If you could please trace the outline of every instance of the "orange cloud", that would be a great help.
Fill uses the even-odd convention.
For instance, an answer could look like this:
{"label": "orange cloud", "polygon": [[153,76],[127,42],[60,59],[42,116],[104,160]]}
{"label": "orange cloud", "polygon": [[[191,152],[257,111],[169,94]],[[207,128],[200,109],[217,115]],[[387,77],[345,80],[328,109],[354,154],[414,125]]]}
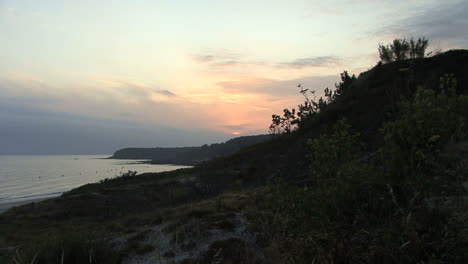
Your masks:
{"label": "orange cloud", "polygon": [[130,120],[167,126],[195,130],[207,129],[214,131],[219,131],[229,134],[254,134],[267,132],[272,113],[279,113],[285,108],[296,107],[302,100],[296,88],[297,83],[317,85],[325,89],[324,83],[333,84],[333,78],[325,77],[311,77],[282,81],[247,75],[204,72],[206,73],[179,82],[179,85],[171,86],[171,92],[143,82],[120,78],[92,76],[83,79],[83,84],[66,85],[67,89],[58,89],[63,86],[49,84],[33,78],[16,78],[19,86],[14,91],[17,96],[24,94],[36,94],[40,91],[48,91],[46,96],[58,99],[55,103],[44,106],[53,110],[110,118]]}

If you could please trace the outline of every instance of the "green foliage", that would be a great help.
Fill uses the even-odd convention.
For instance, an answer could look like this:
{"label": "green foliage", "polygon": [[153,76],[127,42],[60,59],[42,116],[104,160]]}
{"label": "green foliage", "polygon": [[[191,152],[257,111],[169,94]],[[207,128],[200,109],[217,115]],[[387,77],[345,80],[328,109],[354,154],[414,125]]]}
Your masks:
{"label": "green foliage", "polygon": [[[350,125],[341,119],[326,133],[308,142],[311,151],[310,156],[312,172],[310,184],[304,187],[299,187],[284,185],[270,185],[267,197],[260,196],[257,201],[259,214],[256,218],[260,231],[260,240],[271,259],[276,263],[334,263],[346,262],[350,260],[371,262],[364,253],[370,248],[377,246],[369,244],[369,231],[362,232],[356,230],[362,228],[369,229],[369,222],[373,220],[364,216],[371,212],[391,214],[392,210],[387,210],[380,199],[370,200],[372,189],[367,178],[368,165],[358,161],[361,145],[358,141],[359,134],[350,132]],[[386,207],[393,209],[391,202],[387,202]]]}
{"label": "green foliage", "polygon": [[408,59],[420,58],[424,58],[426,53],[427,48],[429,43],[427,39],[419,37],[417,41],[412,38],[408,40],[404,39],[394,39],[392,43],[386,45],[380,44],[378,48],[381,62],[386,63],[396,61],[400,61]]}
{"label": "green foliage", "polygon": [[452,74],[441,77],[440,94],[433,90],[420,88],[417,90],[414,100],[403,102],[401,109],[401,117],[397,120],[384,124],[383,131],[385,142],[385,160],[390,163],[388,167],[391,180],[410,187],[419,191],[429,192],[442,191],[446,192],[460,183],[457,159],[449,155],[444,151],[444,147],[467,137],[468,111],[468,96],[456,95],[456,80]]}
{"label": "green foliage", "polygon": [[[269,186],[265,194],[258,195],[255,201],[256,209],[252,218],[259,232],[258,239],[269,261],[273,263],[466,263],[468,259],[466,248],[468,233],[468,215],[464,207],[457,203],[457,195],[463,192],[460,177],[465,169],[457,158],[447,151],[447,146],[468,138],[467,132],[468,116],[468,96],[455,94],[457,82],[453,75],[443,75],[440,81],[440,91],[419,88],[413,100],[403,101],[398,119],[383,124],[384,145],[373,155],[366,155],[359,140],[359,133],[353,132],[345,120],[340,120],[317,138],[308,140],[311,174],[303,187],[283,183]],[[456,201],[451,206],[442,206],[431,202],[441,196],[447,201]]]}
{"label": "green foliage", "polygon": [[333,180],[349,172],[348,170],[355,164],[360,152],[360,147],[358,143],[359,133],[350,133],[350,125],[345,122],[345,120],[341,120],[334,124],[330,132],[331,133],[323,134],[317,138],[308,140],[308,144],[311,150],[309,157],[311,161],[312,174],[315,180],[322,183],[329,180]]}

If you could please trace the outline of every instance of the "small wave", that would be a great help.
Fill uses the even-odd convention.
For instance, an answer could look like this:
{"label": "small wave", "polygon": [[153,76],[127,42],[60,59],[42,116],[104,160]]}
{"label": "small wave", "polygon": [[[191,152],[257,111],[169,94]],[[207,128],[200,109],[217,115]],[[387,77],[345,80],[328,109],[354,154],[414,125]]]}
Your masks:
{"label": "small wave", "polygon": [[138,161],[134,161],[118,162],[114,164],[116,165],[134,165],[149,164],[149,162],[152,160],[139,160]]}

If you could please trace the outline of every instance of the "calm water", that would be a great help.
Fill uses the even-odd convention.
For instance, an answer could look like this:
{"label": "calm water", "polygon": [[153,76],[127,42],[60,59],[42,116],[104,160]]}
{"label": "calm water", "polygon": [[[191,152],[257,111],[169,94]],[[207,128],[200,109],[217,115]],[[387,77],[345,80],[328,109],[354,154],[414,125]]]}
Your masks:
{"label": "calm water", "polygon": [[129,170],[136,171],[140,174],[146,172],[157,172],[173,170],[180,168],[184,168],[187,166],[162,165],[136,164],[139,160],[116,160],[104,159],[111,155],[75,155],[53,156],[4,156],[0,155],[0,204],[15,202],[32,199],[53,197],[84,184],[89,183],[97,182],[102,179],[114,177]]}

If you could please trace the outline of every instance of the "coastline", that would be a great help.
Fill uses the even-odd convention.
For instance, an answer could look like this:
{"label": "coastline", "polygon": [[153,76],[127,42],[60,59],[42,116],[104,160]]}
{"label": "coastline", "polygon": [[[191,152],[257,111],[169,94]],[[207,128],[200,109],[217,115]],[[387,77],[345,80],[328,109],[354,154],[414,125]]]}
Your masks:
{"label": "coastline", "polygon": [[[100,182],[101,180],[115,178],[129,171],[136,171],[140,174],[175,170],[179,168],[185,168],[185,166],[161,165],[144,164],[141,160],[108,160],[109,155],[24,155],[20,156],[12,155],[4,155],[0,157],[0,168],[2,168],[0,175],[0,215],[12,207],[24,205],[33,202],[38,202],[47,198],[51,198],[59,196],[63,193],[87,184]],[[23,166],[23,164],[32,164],[29,166]]]}
{"label": "coastline", "polygon": [[39,198],[26,200],[13,202],[6,203],[0,204],[0,214],[1,214],[13,207],[25,205],[27,204],[39,202],[45,200],[50,199],[53,197],[48,197],[46,198]]}

